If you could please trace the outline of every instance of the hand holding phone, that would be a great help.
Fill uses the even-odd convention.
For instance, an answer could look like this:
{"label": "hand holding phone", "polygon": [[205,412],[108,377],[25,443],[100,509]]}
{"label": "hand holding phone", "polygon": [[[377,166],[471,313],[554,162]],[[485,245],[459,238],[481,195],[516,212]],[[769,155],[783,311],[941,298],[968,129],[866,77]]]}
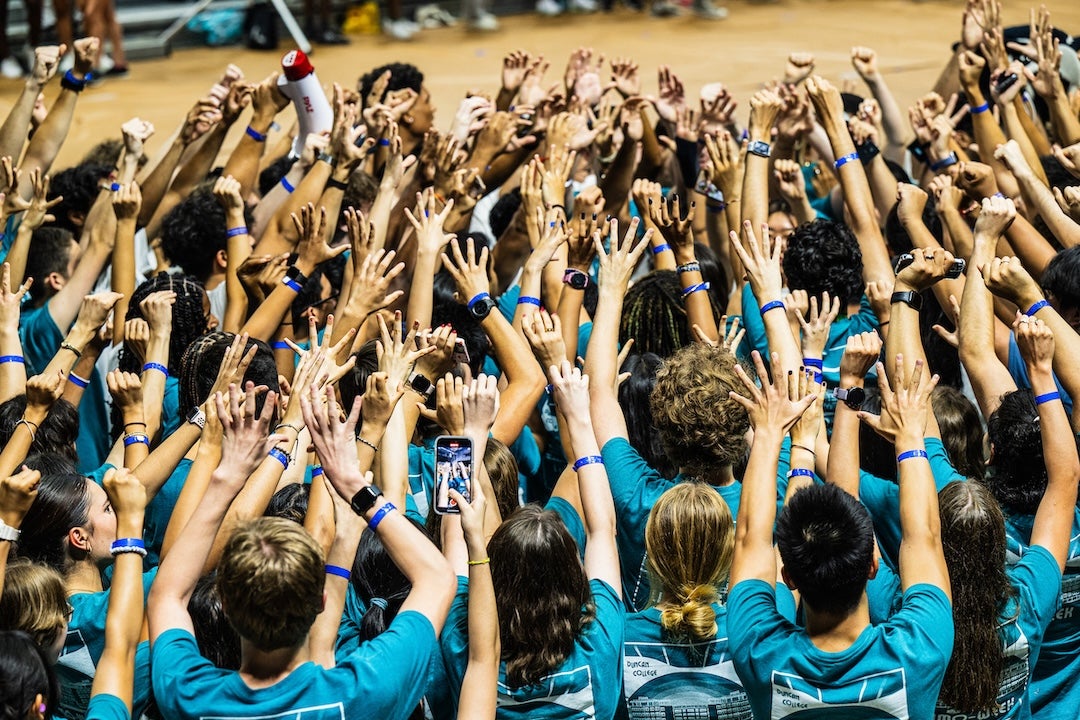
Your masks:
{"label": "hand holding phone", "polygon": [[435,448],[435,467],[436,475],[435,498],[435,511],[439,514],[456,514],[461,512],[456,503],[450,496],[449,492],[452,488],[470,503],[472,500],[472,486],[474,470],[473,453],[473,442],[470,438],[458,436],[441,436],[436,439]]}

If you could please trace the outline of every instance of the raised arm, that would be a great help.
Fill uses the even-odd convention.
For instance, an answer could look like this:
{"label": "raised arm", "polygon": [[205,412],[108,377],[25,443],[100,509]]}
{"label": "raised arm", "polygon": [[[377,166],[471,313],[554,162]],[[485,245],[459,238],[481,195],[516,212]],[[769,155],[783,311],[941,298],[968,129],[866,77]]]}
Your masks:
{"label": "raised arm", "polygon": [[55,75],[61,58],[67,49],[65,45],[43,46],[34,49],[34,66],[31,73],[26,80],[19,96],[0,129],[0,157],[19,158],[26,142],[33,112],[37,99],[50,79]]}
{"label": "raised arm", "polygon": [[1080,466],[1075,439],[1053,377],[1052,362],[1055,355],[1053,330],[1040,319],[1020,314],[1014,326],[1018,346],[1028,372],[1038,411],[1043,455],[1048,475],[1047,485],[1036,512],[1030,540],[1031,544],[1042,546],[1055,557],[1060,571],[1064,570],[1075,512]]}
{"label": "raised arm", "polygon": [[[24,468],[17,474],[0,478],[0,525],[19,533],[24,518],[36,498],[40,472]],[[0,595],[3,590],[4,572],[11,549],[14,542],[10,540],[0,540]]]}
{"label": "raised arm", "polygon": [[829,483],[839,486],[854,497],[859,499],[860,475],[859,418],[857,397],[864,386],[865,374],[877,363],[882,347],[881,338],[874,331],[848,336],[840,367],[840,383],[837,390],[848,394],[846,400],[837,402],[833,423],[826,477]]}
{"label": "raised arm", "polygon": [[21,302],[33,281],[29,280],[13,290],[11,288],[11,273],[9,264],[4,263],[0,277],[0,402],[6,402],[24,391],[27,379],[25,360],[18,332]]}
{"label": "raised arm", "polygon": [[126,470],[114,470],[106,473],[103,484],[116,516],[116,538],[126,544],[126,552],[112,551],[115,558],[105,626],[105,646],[95,672],[91,695],[106,694],[121,698],[130,713],[134,689],[135,656],[143,628],[143,598],[142,557],[145,553],[132,552],[142,545],[144,511],[147,503],[147,495],[144,487],[133,473]]}
{"label": "raised arm", "polygon": [[[761,385],[760,389],[739,364],[734,367],[746,390],[746,396],[731,391],[730,396],[747,410],[754,433],[749,460],[743,477],[740,503],[736,523],[735,547],[729,582],[731,588],[744,580],[759,579],[774,587],[777,574],[773,537],[777,494],[776,475],[781,446],[785,435],[811,404],[818,401],[817,394],[809,393],[806,375],[801,373],[795,398],[790,395],[791,378],[789,373],[774,372],[772,384],[767,382],[768,375],[759,353],[755,351],[751,354]],[[778,355],[773,353],[772,367],[782,367]]]}

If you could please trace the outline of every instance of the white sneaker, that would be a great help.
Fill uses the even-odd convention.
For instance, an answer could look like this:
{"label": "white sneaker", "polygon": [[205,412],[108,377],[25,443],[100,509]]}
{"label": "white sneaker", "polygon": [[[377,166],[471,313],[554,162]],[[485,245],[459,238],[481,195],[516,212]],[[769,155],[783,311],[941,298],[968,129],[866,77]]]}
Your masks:
{"label": "white sneaker", "polygon": [[469,26],[472,30],[489,32],[498,30],[499,24],[496,16],[485,11],[480,11],[476,18],[472,20]]}
{"label": "white sneaker", "polygon": [[416,32],[408,21],[402,20],[393,20],[387,19],[383,25],[384,31],[387,35],[396,40],[406,41],[412,39]]}
{"label": "white sneaker", "polygon": [[22,67],[14,57],[9,56],[0,61],[0,75],[5,78],[10,79],[17,79],[23,77],[24,73]]}
{"label": "white sneaker", "polygon": [[563,10],[562,6],[555,0],[538,0],[536,7],[536,12],[547,17],[553,17],[562,14]]}
{"label": "white sneaker", "polygon": [[569,0],[568,5],[568,10],[575,12],[589,13],[596,12],[598,8],[597,4],[595,0]]}
{"label": "white sneaker", "polygon": [[713,0],[695,0],[694,6],[694,10],[697,15],[702,18],[712,20],[721,20],[727,18],[728,14],[728,10],[724,7],[718,7],[713,4]]}

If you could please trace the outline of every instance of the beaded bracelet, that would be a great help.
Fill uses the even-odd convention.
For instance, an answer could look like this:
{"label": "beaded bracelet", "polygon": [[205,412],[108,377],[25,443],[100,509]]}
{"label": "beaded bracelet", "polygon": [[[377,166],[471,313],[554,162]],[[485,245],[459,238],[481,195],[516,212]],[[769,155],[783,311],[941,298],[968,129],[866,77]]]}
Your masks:
{"label": "beaded bracelet", "polygon": [[127,553],[134,553],[144,557],[147,555],[145,544],[142,538],[119,538],[110,544],[110,554],[114,556]]}

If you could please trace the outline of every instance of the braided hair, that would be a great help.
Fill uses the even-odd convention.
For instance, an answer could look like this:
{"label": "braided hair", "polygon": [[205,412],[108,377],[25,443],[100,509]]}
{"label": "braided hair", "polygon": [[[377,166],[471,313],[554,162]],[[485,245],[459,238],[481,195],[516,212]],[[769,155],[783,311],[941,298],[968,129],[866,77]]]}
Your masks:
{"label": "braided hair", "polygon": [[[186,349],[196,340],[208,333],[208,314],[203,304],[208,300],[203,286],[192,276],[162,272],[148,279],[139,286],[132,295],[125,320],[145,319],[139,303],[153,293],[163,291],[176,292],[176,300],[172,308],[172,328],[170,340],[168,367],[171,376],[180,377],[180,361]],[[120,354],[119,367],[122,371],[140,373],[144,359],[138,356],[126,340]]]}
{"label": "braided hair", "polygon": [[654,353],[662,358],[670,357],[679,349],[690,344],[692,340],[682,297],[682,288],[676,272],[671,270],[654,270],[639,280],[627,291],[620,325],[619,340],[621,345],[631,338],[635,341],[635,353]]}

